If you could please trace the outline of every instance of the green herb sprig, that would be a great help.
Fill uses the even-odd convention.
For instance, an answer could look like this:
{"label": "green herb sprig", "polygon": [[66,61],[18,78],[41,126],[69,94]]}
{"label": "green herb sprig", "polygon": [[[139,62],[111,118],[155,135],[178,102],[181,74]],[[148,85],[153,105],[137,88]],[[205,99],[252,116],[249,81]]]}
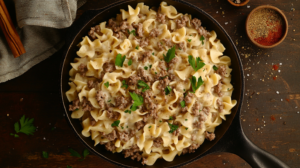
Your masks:
{"label": "green herb sprig", "polygon": [[191,55],[188,56],[188,61],[192,67],[196,72],[200,69],[205,66],[205,64],[198,56],[195,61],[194,57]]}
{"label": "green herb sprig", "polygon": [[175,56],[175,46],[174,46],[170,49],[169,49],[166,55],[163,54],[164,59],[168,64]]}
{"label": "green herb sprig", "polygon": [[190,78],[191,81],[193,93],[195,93],[195,92],[199,87],[200,89],[200,86],[204,83],[201,76],[198,78],[198,82],[196,81],[196,77],[194,76],[193,75],[191,80]]}
{"label": "green herb sprig", "polygon": [[20,125],[19,122],[16,122],[14,125],[14,127],[16,134],[11,133],[10,135],[15,136],[13,137],[18,137],[20,136],[16,133],[23,133],[27,135],[34,135],[32,134],[36,131],[36,127],[34,126],[33,125],[34,118],[30,119],[25,117],[25,115],[23,115],[20,120]]}
{"label": "green herb sprig", "polygon": [[137,94],[133,92],[131,93],[130,91],[129,93],[131,97],[134,102],[131,107],[130,109],[133,111],[135,111],[136,110],[138,106],[142,105],[144,100],[142,96]]}

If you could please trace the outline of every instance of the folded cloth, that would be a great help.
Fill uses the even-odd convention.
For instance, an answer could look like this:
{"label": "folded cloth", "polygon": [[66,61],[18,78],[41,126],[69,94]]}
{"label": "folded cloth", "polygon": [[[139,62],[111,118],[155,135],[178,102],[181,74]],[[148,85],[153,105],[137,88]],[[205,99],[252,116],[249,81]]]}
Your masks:
{"label": "folded cloth", "polygon": [[[16,14],[11,13],[15,11],[10,10],[9,11],[12,18],[13,22],[17,22],[18,26],[16,28],[26,51],[26,53],[15,59],[7,43],[3,33],[0,31],[0,83],[12,79],[21,75],[31,68],[33,66],[51,56],[63,46],[64,42],[64,38],[63,34],[65,30],[61,28],[69,27],[75,19],[77,9],[87,1],[85,0],[19,0],[14,0]],[[12,8],[13,3],[9,0],[5,1],[5,3],[8,9]]]}

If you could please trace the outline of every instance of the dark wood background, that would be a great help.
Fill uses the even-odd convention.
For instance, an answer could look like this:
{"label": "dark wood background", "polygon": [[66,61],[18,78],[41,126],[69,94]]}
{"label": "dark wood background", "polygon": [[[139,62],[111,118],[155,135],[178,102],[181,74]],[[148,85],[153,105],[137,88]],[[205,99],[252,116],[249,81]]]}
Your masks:
{"label": "dark wood background", "polygon": [[[299,73],[300,53],[300,17],[299,13],[300,7],[300,1],[294,0],[289,1],[283,0],[251,0],[246,6],[237,8],[232,6],[225,0],[186,0],[203,9],[215,18],[226,30],[234,40],[242,58],[246,77],[246,94],[241,113],[242,126],[246,135],[254,144],[279,158],[290,166],[295,168],[300,166],[300,113],[300,83]],[[68,148],[72,148],[81,153],[85,148],[75,135],[69,126],[64,116],[64,112],[60,103],[59,90],[60,61],[63,55],[61,50],[48,59],[37,65],[21,76],[10,81],[0,84],[0,101],[1,105],[0,126],[0,167],[65,167],[70,164],[73,168],[86,167],[103,167],[112,168],[116,166],[94,155],[90,155],[83,161],[79,161],[68,152]],[[282,10],[288,18],[289,26],[289,32],[284,42],[274,49],[260,49],[251,44],[245,33],[245,20],[250,11],[256,7],[265,4],[274,5]],[[184,167],[223,167],[227,168],[236,167],[246,168],[250,167],[246,162],[234,154],[226,153],[217,153],[202,158]],[[21,133],[19,139],[9,135],[14,132],[14,123],[18,121],[24,113],[26,117],[35,118],[34,125],[38,127],[36,132],[32,137]],[[104,7],[114,1],[106,1],[90,0],[77,11],[77,18],[86,10]],[[50,154],[48,159],[42,158],[42,151],[46,151]],[[279,64],[279,71],[272,70],[272,64]],[[278,77],[274,81],[273,77]]]}

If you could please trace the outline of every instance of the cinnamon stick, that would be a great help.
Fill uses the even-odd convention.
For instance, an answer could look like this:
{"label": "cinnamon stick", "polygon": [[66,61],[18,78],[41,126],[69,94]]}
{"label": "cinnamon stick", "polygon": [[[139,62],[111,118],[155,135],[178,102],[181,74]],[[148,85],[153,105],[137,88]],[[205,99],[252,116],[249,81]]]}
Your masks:
{"label": "cinnamon stick", "polygon": [[10,48],[15,58],[16,58],[25,53],[26,52],[24,47],[17,32],[8,12],[3,0],[0,0],[0,26],[4,34]]}

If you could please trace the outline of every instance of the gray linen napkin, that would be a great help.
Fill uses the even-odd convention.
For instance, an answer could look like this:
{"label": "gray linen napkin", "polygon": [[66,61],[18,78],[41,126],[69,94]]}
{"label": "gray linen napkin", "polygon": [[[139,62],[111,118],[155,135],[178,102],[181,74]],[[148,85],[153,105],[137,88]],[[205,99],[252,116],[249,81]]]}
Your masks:
{"label": "gray linen napkin", "polygon": [[[16,20],[18,25],[17,30],[26,51],[26,53],[15,59],[7,43],[3,33],[0,30],[0,83],[1,83],[19,76],[23,74],[33,66],[46,59],[60,49],[64,45],[63,32],[65,31],[60,29],[68,27],[73,23],[76,16],[77,9],[84,4],[87,0],[14,0],[14,2],[16,13],[16,18],[12,17],[12,21]],[[8,9],[12,3],[7,0],[5,3]],[[11,16],[15,16],[10,11],[9,10]]]}

